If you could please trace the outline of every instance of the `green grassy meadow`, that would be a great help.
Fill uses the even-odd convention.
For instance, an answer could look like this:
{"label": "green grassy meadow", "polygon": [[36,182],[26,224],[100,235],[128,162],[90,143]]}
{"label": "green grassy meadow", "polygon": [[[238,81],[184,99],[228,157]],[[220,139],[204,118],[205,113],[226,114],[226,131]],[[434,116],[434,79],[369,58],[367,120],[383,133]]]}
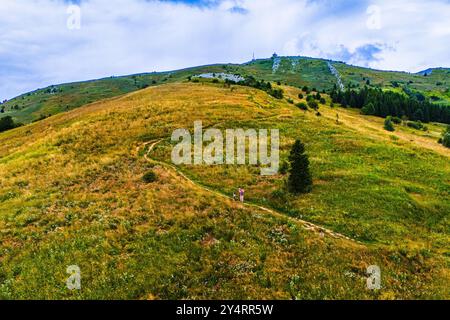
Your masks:
{"label": "green grassy meadow", "polygon": [[[118,85],[112,91],[69,85],[51,99],[69,98],[69,92],[84,100],[79,106],[73,101],[69,111],[0,134],[0,299],[449,299],[450,151],[436,142],[444,126],[431,123],[427,133],[400,126],[392,133],[383,130],[383,119],[361,115],[355,110],[320,105],[321,116],[301,110],[284,99],[278,100],[257,89],[207,81],[188,83],[184,80],[193,71],[187,69],[171,76],[155,74],[149,88],[133,92],[147,76],[137,79],[109,79]],[[171,135],[176,128],[192,129],[195,120],[202,120],[204,127],[231,128],[272,128],[281,130],[280,153],[282,161],[286,160],[292,143],[299,138],[305,142],[310,159],[314,183],[313,192],[307,195],[295,196],[285,192],[285,175],[261,177],[258,166],[179,166],[180,170],[197,183],[229,195],[239,186],[245,187],[247,201],[277,210],[281,216],[243,205],[210,193],[190,183],[168,167],[145,159],[139,148],[145,142],[162,139],[149,156],[160,161],[170,163]],[[297,86],[309,82],[307,69],[314,73],[322,69],[321,63],[306,61],[296,66],[306,73],[293,87],[282,84],[286,96],[299,103]],[[381,267],[382,289],[374,291],[366,288],[366,268],[375,264]],[[81,270],[81,290],[71,291],[66,288],[66,267],[77,264]],[[353,238],[359,242],[327,236],[305,228],[299,219],[306,220]],[[246,67],[247,74],[264,73],[269,81],[269,64],[257,60]],[[145,183],[142,178],[150,169],[156,173],[157,182]],[[200,71],[231,69],[240,67],[216,65]],[[288,66],[282,61],[279,72],[289,78]],[[31,112],[22,119],[31,119],[36,115]],[[31,104],[35,96],[23,98]],[[36,112],[41,112],[52,104],[48,103]],[[326,74],[319,82],[329,81]]]}

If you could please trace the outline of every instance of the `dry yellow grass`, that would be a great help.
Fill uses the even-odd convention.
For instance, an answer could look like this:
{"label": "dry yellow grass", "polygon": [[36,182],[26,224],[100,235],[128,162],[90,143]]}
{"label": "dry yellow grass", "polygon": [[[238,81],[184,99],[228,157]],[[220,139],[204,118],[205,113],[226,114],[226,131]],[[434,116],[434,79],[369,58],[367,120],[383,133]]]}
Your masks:
{"label": "dry yellow grass", "polygon": [[[36,123],[0,134],[0,298],[68,298],[117,299],[135,298],[223,298],[326,299],[448,297],[445,272],[441,257],[432,252],[379,244],[369,244],[365,247],[304,230],[287,218],[240,205],[192,186],[174,172],[161,166],[152,167],[135,149],[146,141],[169,137],[175,128],[192,128],[194,120],[202,120],[205,127],[216,124],[223,128],[242,126],[280,126],[284,134],[281,148],[285,155],[296,136],[303,135],[319,140],[336,138],[336,147],[357,149],[364,146],[364,141],[354,141],[353,145],[343,142],[346,135],[354,136],[354,128],[341,128],[338,136],[320,136],[320,131],[340,129],[328,116],[319,119],[310,113],[305,114],[286,102],[274,99],[260,91],[243,87],[226,88],[221,85],[195,84],[171,84],[147,89],[118,98],[95,103]],[[201,168],[203,175],[190,168],[184,168],[192,177],[232,185],[247,179],[254,180],[254,201],[263,192],[276,189],[283,178],[279,176],[264,179],[254,173],[254,168],[231,168],[227,180],[222,178],[220,168]],[[379,292],[368,291],[365,286],[365,268],[371,264],[382,264],[384,290]],[[74,293],[65,289],[66,267],[77,263],[83,271],[82,291]],[[150,169],[157,174],[158,182],[145,184],[141,178]],[[317,154],[311,157],[315,166],[335,161]],[[324,175],[318,188],[336,183]],[[325,203],[318,192],[309,197],[319,203]],[[340,196],[357,189],[339,190],[339,185],[335,191]],[[154,151],[161,157],[165,156],[166,147]],[[446,235],[443,231],[437,242],[447,241]],[[439,198],[433,198],[436,204],[446,208]],[[318,217],[330,226],[335,227],[327,219]],[[432,161],[441,161],[439,157],[432,156]],[[312,150],[321,146],[310,144]],[[344,167],[343,176],[349,172]]]}

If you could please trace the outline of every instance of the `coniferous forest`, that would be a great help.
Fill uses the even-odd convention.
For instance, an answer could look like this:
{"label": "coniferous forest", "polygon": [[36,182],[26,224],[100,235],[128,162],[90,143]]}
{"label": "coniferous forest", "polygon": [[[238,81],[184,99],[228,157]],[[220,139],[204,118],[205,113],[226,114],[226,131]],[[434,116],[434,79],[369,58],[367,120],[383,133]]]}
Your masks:
{"label": "coniferous forest", "polygon": [[432,122],[438,122],[450,124],[450,107],[444,105],[434,104],[426,100],[424,96],[419,96],[412,93],[408,95],[390,91],[384,91],[380,89],[376,89],[365,87],[363,89],[357,90],[350,90],[342,91],[335,89],[331,92],[331,96],[333,103],[338,103],[345,107],[349,107],[362,109],[362,113],[368,115],[373,115],[382,117],[393,116],[401,118],[406,117],[410,120],[417,121],[421,121],[425,123]]}

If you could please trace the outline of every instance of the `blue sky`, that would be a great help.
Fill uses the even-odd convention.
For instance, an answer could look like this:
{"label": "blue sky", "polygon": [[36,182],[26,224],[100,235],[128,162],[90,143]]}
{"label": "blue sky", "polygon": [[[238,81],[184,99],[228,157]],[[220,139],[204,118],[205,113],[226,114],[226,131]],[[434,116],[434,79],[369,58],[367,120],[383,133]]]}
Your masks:
{"label": "blue sky", "polygon": [[[446,0],[361,0],[196,0],[162,1],[148,0],[0,0],[0,99],[8,99],[25,92],[53,84],[111,76],[145,72],[169,70],[205,64],[230,62],[241,63],[251,59],[253,51],[258,58],[271,56],[273,52],[283,55],[302,55],[334,59],[374,68],[415,72],[431,67],[443,66],[450,67],[450,2]],[[67,22],[74,18],[73,11],[67,12],[69,5],[77,4],[80,10],[80,28],[67,28]]]}

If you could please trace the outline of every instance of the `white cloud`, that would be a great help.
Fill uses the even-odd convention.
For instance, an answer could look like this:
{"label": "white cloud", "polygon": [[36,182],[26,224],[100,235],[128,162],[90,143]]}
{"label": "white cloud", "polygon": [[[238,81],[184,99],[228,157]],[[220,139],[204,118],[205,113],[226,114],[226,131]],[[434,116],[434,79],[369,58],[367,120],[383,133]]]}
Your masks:
{"label": "white cloud", "polygon": [[[444,0],[421,1],[417,0],[376,1],[286,0],[224,0],[215,5],[195,6],[180,3],[139,0],[81,0],[81,30],[70,30],[66,28],[68,3],[61,0],[1,0],[0,5],[0,98],[10,98],[20,93],[51,84],[109,76],[151,71],[169,70],[198,65],[223,62],[243,62],[249,60],[254,52],[259,57],[268,57],[274,52],[285,55],[307,55],[345,60],[349,62],[382,69],[416,71],[434,66],[450,66],[450,3]],[[380,28],[367,28],[367,21],[370,17],[366,11],[371,4],[380,7]]]}

